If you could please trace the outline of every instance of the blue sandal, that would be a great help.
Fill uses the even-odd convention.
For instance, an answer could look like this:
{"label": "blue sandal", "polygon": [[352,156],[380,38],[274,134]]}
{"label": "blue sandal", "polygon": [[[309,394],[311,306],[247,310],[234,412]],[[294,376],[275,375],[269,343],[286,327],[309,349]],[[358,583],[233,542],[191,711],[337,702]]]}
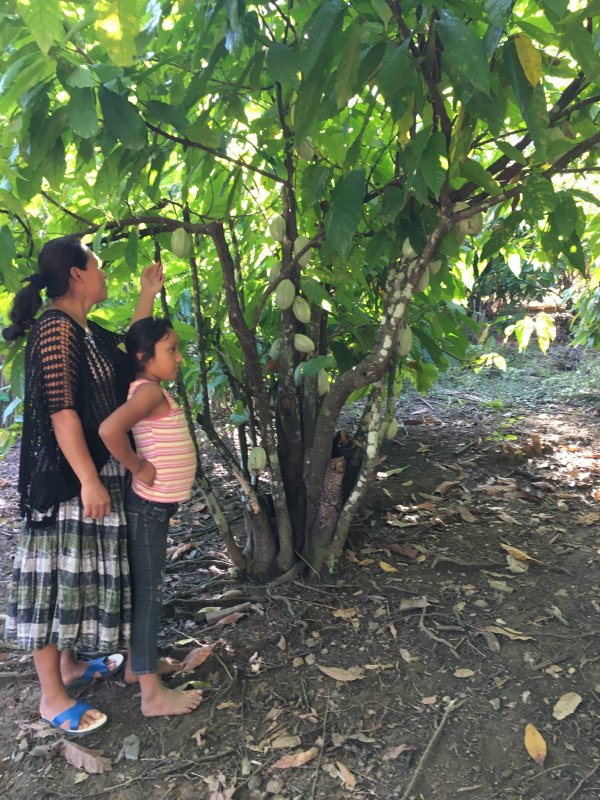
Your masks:
{"label": "blue sandal", "polygon": [[[47,724],[65,734],[72,737],[79,737],[87,735],[97,730],[106,724],[108,717],[104,714],[85,728],[81,730],[78,729],[82,716],[88,711],[93,710],[91,706],[81,702],[79,702],[57,715],[51,720],[41,717],[42,721]],[[68,729],[62,728],[61,725],[67,721],[70,723]]]}
{"label": "blue sandal", "polygon": [[[90,661],[84,673],[77,679],[64,686],[67,689],[90,685],[96,681],[102,680],[108,678],[115,678],[123,671],[125,659],[123,655],[119,654],[115,654],[105,657],[100,657]],[[111,670],[109,666],[104,662],[110,660],[117,663],[115,669]],[[96,673],[100,673],[99,677],[94,677]]]}

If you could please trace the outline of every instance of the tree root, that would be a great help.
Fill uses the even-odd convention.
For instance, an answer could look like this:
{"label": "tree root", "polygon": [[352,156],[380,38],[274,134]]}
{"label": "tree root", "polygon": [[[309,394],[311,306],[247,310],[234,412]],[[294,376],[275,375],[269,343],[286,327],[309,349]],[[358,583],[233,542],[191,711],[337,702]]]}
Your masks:
{"label": "tree root", "polygon": [[450,651],[454,657],[458,659],[460,658],[455,648],[446,640],[438,636],[426,627],[424,621],[426,610],[427,609],[423,608],[419,621],[418,627],[427,637],[438,643],[445,645]]}
{"label": "tree root", "polygon": [[403,794],[398,800],[409,800],[411,793],[427,759],[437,739],[451,714],[466,703],[467,699],[459,701],[451,700],[448,705],[440,722],[433,734],[419,761],[411,779]]}

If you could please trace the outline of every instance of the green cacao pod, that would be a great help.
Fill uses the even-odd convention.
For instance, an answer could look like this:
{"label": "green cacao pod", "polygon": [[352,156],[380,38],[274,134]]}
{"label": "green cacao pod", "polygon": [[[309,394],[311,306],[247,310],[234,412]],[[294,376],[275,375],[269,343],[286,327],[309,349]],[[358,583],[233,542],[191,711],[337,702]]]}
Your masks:
{"label": "green cacao pod", "polygon": [[248,460],[248,468],[253,475],[257,475],[265,469],[267,461],[267,454],[263,447],[253,447],[250,452]]}
{"label": "green cacao pod", "polygon": [[278,279],[281,274],[282,269],[282,265],[281,261],[277,261],[271,268],[269,272],[269,281],[272,283]]}
{"label": "green cacao pod", "polygon": [[314,146],[309,138],[305,138],[298,146],[297,149],[297,153],[300,159],[306,161],[310,161],[313,159],[315,152]]}
{"label": "green cacao pod", "polygon": [[412,347],[412,332],[409,326],[399,328],[396,334],[396,340],[398,348],[398,352],[400,356],[404,356],[408,354]]}
{"label": "green cacao pod", "polygon": [[[306,236],[299,235],[294,242],[294,256],[297,256],[298,253],[304,249],[309,242],[309,240]],[[309,263],[311,256],[311,249],[309,249],[300,257],[299,262],[300,266],[305,266]]]}
{"label": "green cacao pod", "polygon": [[330,389],[330,382],[329,377],[326,371],[322,369],[318,372],[317,381],[317,387],[319,396],[325,395]]}
{"label": "green cacao pod", "polygon": [[484,222],[483,213],[481,212],[477,212],[471,217],[464,221],[468,223],[468,228],[467,232],[472,235],[477,235],[481,233],[483,229]]}
{"label": "green cacao pod", "polygon": [[404,257],[410,260],[417,258],[417,254],[412,246],[410,241],[408,237],[404,239],[402,246],[402,253]]}
{"label": "green cacao pod", "polygon": [[305,364],[305,362],[300,362],[296,367],[293,374],[294,384],[297,386],[299,386],[304,376],[303,375]]}
{"label": "green cacao pod", "polygon": [[434,260],[436,261],[431,261],[428,266],[430,274],[434,275],[438,273],[442,266],[442,261],[440,260]]}
{"label": "green cacao pod", "polygon": [[285,220],[282,215],[276,213],[269,222],[269,230],[274,240],[281,243],[285,237],[286,231],[286,225]]}
{"label": "green cacao pod", "polygon": [[296,294],[295,286],[291,280],[286,278],[287,279],[282,280],[277,287],[275,294],[277,304],[281,310],[285,310],[291,307],[294,301]]}
{"label": "green cacao pod", "polygon": [[273,342],[270,348],[269,354],[271,359],[276,362],[279,357],[281,349],[282,339],[277,337]]}
{"label": "green cacao pod", "polygon": [[386,429],[386,438],[389,440],[393,440],[397,434],[399,426],[397,421],[395,417],[393,417]]}
{"label": "green cacao pod", "polygon": [[191,237],[184,228],[180,227],[173,231],[171,237],[171,249],[175,256],[180,258],[184,258],[189,254],[191,242]]}
{"label": "green cacao pod", "polygon": [[296,333],[298,334],[294,334],[294,347],[298,352],[305,353],[310,353],[315,350],[315,346],[312,340],[306,335]]}
{"label": "green cacao pod", "polygon": [[298,321],[304,323],[309,323],[311,315],[309,303],[302,297],[296,296],[292,305],[292,312]]}
{"label": "green cacao pod", "polygon": [[425,290],[429,284],[429,269],[426,267],[423,273],[415,286],[415,290],[420,292]]}

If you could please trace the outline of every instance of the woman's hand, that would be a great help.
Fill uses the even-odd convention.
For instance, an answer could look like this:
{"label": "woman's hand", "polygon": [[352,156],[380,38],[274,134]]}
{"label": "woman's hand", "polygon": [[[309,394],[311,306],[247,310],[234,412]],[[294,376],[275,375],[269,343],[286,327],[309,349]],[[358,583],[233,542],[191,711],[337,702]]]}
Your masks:
{"label": "woman's hand", "polygon": [[162,264],[157,262],[150,265],[143,270],[140,277],[140,287],[142,293],[152,294],[153,297],[160,292],[165,282],[165,278]]}
{"label": "woman's hand", "polygon": [[111,510],[111,506],[110,495],[100,479],[97,477],[81,484],[81,500],[83,508],[83,514],[85,518],[97,519],[101,519],[109,514]]}
{"label": "woman's hand", "polygon": [[139,468],[133,473],[136,479],[145,485],[151,487],[154,483],[156,475],[156,470],[153,464],[145,459],[141,459]]}

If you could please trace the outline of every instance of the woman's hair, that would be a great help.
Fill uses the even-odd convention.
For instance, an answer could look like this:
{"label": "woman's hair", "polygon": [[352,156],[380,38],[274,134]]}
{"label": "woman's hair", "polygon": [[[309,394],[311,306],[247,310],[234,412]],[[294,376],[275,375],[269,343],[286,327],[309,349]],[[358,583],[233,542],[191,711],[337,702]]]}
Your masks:
{"label": "woman's hair", "polygon": [[21,336],[32,326],[34,318],[42,303],[40,286],[45,286],[47,297],[52,298],[60,297],[68,292],[71,268],[76,267],[85,270],[89,256],[89,249],[76,236],[65,236],[50,240],[43,246],[38,258],[38,272],[28,284],[16,294],[9,316],[13,324],[2,331],[4,338],[11,341]]}
{"label": "woman's hair", "polygon": [[172,324],[168,319],[157,317],[148,317],[136,321],[128,330],[125,336],[125,345],[134,376],[138,374],[155,354],[155,344],[165,337],[173,328]]}

